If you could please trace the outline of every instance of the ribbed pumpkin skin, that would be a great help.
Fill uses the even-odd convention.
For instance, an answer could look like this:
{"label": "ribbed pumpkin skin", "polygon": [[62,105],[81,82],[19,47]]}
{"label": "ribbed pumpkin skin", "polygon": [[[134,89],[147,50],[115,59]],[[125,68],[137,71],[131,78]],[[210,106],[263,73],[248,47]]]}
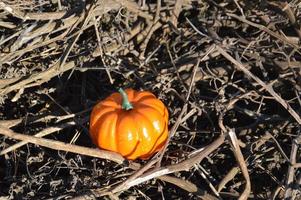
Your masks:
{"label": "ribbed pumpkin skin", "polygon": [[146,91],[136,91],[132,89],[126,89],[125,91],[128,97],[129,102],[133,105],[133,109],[127,110],[122,109],[122,96],[118,93],[114,93],[104,100],[95,105],[90,116],[90,134],[93,141],[98,147],[104,149],[120,153],[121,155],[130,160],[134,160],[138,158],[147,159],[163,147],[168,137],[168,112],[164,104],[151,93]]}

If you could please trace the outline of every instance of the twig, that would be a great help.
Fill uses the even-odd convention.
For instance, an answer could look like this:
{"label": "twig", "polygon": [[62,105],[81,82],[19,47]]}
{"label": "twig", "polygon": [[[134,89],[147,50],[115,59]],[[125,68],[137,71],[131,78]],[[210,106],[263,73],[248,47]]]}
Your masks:
{"label": "twig", "polygon": [[0,7],[15,17],[25,20],[48,20],[59,19],[63,17],[66,13],[65,11],[52,12],[34,13],[25,13],[20,10],[16,9],[13,7],[4,3],[5,2],[0,1]]}
{"label": "twig", "polygon": [[[55,132],[57,132],[61,130],[70,126],[72,126],[76,125],[76,122],[71,121],[63,124],[52,127],[47,128],[41,131],[34,135],[36,137],[43,137]],[[15,150],[28,143],[27,141],[22,141],[17,143],[13,145],[12,145],[5,149],[1,151],[0,150],[0,155],[3,155]],[[83,118],[82,123],[88,121],[88,118],[84,119]],[[0,124],[1,126],[1,122]]]}
{"label": "twig", "polygon": [[291,199],[293,191],[295,190],[293,186],[295,173],[296,168],[294,166],[295,162],[296,164],[296,159],[298,147],[297,141],[295,139],[292,141],[292,145],[290,157],[290,163],[293,164],[289,166],[287,174],[286,188],[285,195],[285,199]]}
{"label": "twig", "polygon": [[160,17],[161,5],[161,0],[157,0],[156,8],[156,12],[153,21],[146,23],[149,24],[147,28],[141,34],[143,37],[146,33],[146,35],[143,42],[141,43],[140,48],[141,51],[140,56],[142,58],[144,58],[147,45],[148,45],[150,39],[154,32],[162,26],[162,25],[159,21]]}
{"label": "twig", "polygon": [[[68,57],[76,42],[84,30],[85,28],[88,24],[93,15],[93,11],[95,10],[95,6],[93,3],[88,9],[87,13],[83,13],[80,15],[85,15],[83,23],[81,25],[80,29],[74,37],[73,39],[66,48],[60,59],[59,69],[60,68],[65,65],[65,63]],[[78,22],[79,23],[79,21],[74,24],[74,28]],[[74,69],[74,67],[70,75],[69,76],[71,75]]]}
{"label": "twig", "polygon": [[0,126],[3,126],[9,128],[13,127],[19,124],[24,120],[21,119],[17,119],[13,120],[1,120],[0,122]]}
{"label": "twig", "polygon": [[[227,105],[225,108],[220,114],[218,119],[218,123],[222,133],[223,134],[227,133],[227,130],[223,122],[224,117],[226,113],[229,109],[233,108],[234,104],[239,100],[244,98],[247,97],[253,93],[253,91],[249,91],[249,92],[243,94],[237,97],[232,99]],[[236,176],[235,175],[238,173],[238,169],[234,168],[233,167],[229,173],[228,171],[228,173],[220,183],[218,186],[218,191],[220,192],[226,183]],[[243,161],[243,163],[239,163],[240,167],[242,171],[243,173],[247,173],[247,171],[243,171],[244,170],[246,170],[246,164],[245,163],[240,151],[240,149],[238,145],[239,150],[236,150],[240,152],[234,152],[238,154],[234,156],[238,156],[237,158],[238,162],[241,161]],[[250,182],[248,175],[249,174],[244,174],[244,176],[247,182],[244,193],[240,196],[243,198],[245,198],[249,196],[250,192]],[[231,129],[228,133],[231,134],[233,139],[230,140],[236,139],[235,143],[236,147],[234,148],[237,148],[238,143],[236,136],[236,134],[233,138],[233,133],[231,133],[232,130]],[[245,169],[243,169],[241,168],[245,168]],[[249,180],[249,184],[248,182]]]}
{"label": "twig", "polygon": [[100,53],[100,57],[105,68],[105,70],[107,74],[111,84],[113,84],[114,80],[113,80],[111,75],[110,72],[110,71],[104,59],[104,54],[102,50],[103,46],[102,48],[99,32],[97,26],[96,19],[94,15],[93,17],[94,27],[96,36],[97,38],[98,46],[97,50],[98,49]]}
{"label": "twig", "polygon": [[234,0],[234,1],[240,12],[243,17],[244,19],[245,17],[242,7],[240,6],[238,1],[236,0]]}
{"label": "twig", "polygon": [[184,3],[183,0],[176,0],[174,7],[171,14],[170,20],[174,27],[177,27],[178,19],[178,17],[182,9],[183,3]]}
{"label": "twig", "polygon": [[234,154],[239,165],[243,175],[246,181],[246,183],[244,191],[238,199],[240,200],[244,200],[248,199],[249,195],[251,191],[251,187],[250,178],[249,176],[247,167],[240,149],[238,142],[238,140],[235,133],[233,129],[231,129],[228,134],[229,134],[231,141],[232,144],[234,149]]}
{"label": "twig", "polygon": [[243,71],[246,75],[250,77],[254,80],[259,84],[275,98],[275,100],[279,102],[293,117],[299,124],[300,126],[301,124],[301,119],[300,117],[284,99],[276,93],[272,87],[266,84],[261,80],[257,77],[251,72],[242,64],[236,60],[229,54],[220,47],[218,46],[216,46],[217,50],[227,59],[235,65],[239,70]]}
{"label": "twig", "polygon": [[273,135],[269,132],[267,132],[267,137],[268,135],[270,139],[271,138],[276,144],[276,145],[280,152],[287,162],[290,162],[289,158],[287,156],[279,143]]}
{"label": "twig", "polygon": [[[259,29],[263,31],[280,40],[284,42],[297,49],[300,49],[300,45],[299,47],[298,45],[293,43],[286,38],[281,35],[278,34],[272,31],[266,27],[262,25],[258,24],[257,24],[246,19],[231,13],[227,13],[227,15],[241,21],[242,22],[243,22]],[[298,52],[300,53],[299,50]]]}
{"label": "twig", "polygon": [[130,11],[148,20],[154,19],[153,18],[153,16],[139,9],[139,6],[134,2],[132,2],[128,0],[114,0],[112,1],[118,2],[121,6],[125,7]]}
{"label": "twig", "polygon": [[[187,170],[189,170],[195,163],[199,163],[200,162],[219,147],[221,145],[222,145],[225,139],[225,135],[223,134],[216,139],[216,140],[206,147],[204,149],[194,156],[183,161],[179,163],[171,165],[164,167],[156,168],[129,182],[121,188],[118,188],[118,190],[115,189],[110,192],[115,193],[123,191],[129,189],[129,188],[147,181],[151,179],[176,172]],[[107,195],[107,193],[102,192],[101,191],[102,195]],[[96,189],[95,192],[96,192],[100,189]]]}
{"label": "twig", "polygon": [[0,96],[5,95],[15,90],[18,90],[22,88],[26,87],[26,85],[39,81],[40,84],[49,80],[58,75],[75,67],[75,62],[71,61],[67,63],[66,63],[60,71],[57,70],[58,65],[59,67],[58,63],[57,63],[48,69],[42,72],[35,74],[33,74],[26,79],[0,90]]}
{"label": "twig", "polygon": [[[176,123],[175,123],[170,132],[169,137],[166,144],[162,150],[161,152],[160,159],[158,166],[159,165],[163,157],[163,155],[167,148],[169,144],[170,139],[172,138],[176,131],[178,127],[182,121],[182,117],[185,112],[186,112],[190,96],[191,92],[192,92],[192,88],[194,85],[196,73],[200,63],[201,62],[213,51],[215,50],[214,45],[212,45],[204,54],[201,59],[198,59],[197,62],[194,67],[192,77],[188,91],[187,95],[186,96],[185,103],[181,112],[181,113],[177,119]],[[192,110],[190,112],[194,110],[192,108]]]}
{"label": "twig", "polygon": [[112,193],[114,193],[114,191],[122,191],[123,189],[123,188],[127,187],[128,184],[133,181],[140,176],[146,171],[150,169],[157,161],[157,159],[152,159],[154,160],[151,160],[145,165],[138,170],[125,181],[118,185],[117,187],[113,188]]}
{"label": "twig", "polygon": [[237,174],[240,170],[239,171],[239,167],[233,167],[220,182],[217,187],[217,191],[220,192],[221,192],[221,191],[229,181],[231,181]]}
{"label": "twig", "polygon": [[204,200],[216,200],[219,199],[207,193],[206,191],[202,190],[199,188],[194,184],[189,181],[181,179],[182,178],[172,177],[174,176],[162,175],[164,176],[157,177],[157,179],[173,184],[183,189],[184,190],[197,196],[201,199]]}
{"label": "twig", "polygon": [[76,145],[68,144],[63,142],[51,140],[51,139],[40,138],[33,136],[25,135],[17,133],[5,127],[1,126],[0,127],[0,134],[18,140],[20,140],[38,145],[39,145],[52,149],[65,151],[89,156],[113,161],[119,164],[123,164],[124,158],[120,155],[116,153],[108,151],[91,148],[84,147]]}

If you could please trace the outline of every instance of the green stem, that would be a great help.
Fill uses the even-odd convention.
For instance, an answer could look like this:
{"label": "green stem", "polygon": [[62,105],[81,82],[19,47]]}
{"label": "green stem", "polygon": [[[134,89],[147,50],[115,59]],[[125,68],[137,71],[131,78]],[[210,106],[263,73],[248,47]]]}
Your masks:
{"label": "green stem", "polygon": [[119,88],[118,91],[120,93],[122,97],[122,109],[129,110],[133,109],[133,107],[131,103],[129,102],[128,97],[125,91],[121,88]]}

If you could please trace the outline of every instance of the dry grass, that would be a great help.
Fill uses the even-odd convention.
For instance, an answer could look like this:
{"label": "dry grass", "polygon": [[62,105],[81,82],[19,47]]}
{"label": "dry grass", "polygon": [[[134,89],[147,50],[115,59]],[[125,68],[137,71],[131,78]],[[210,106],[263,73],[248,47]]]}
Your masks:
{"label": "dry grass", "polygon": [[[301,167],[300,149],[301,135],[301,5],[300,1],[216,1],[208,0],[202,1],[186,0],[166,1],[96,0],[92,1],[46,0],[38,1],[0,0],[0,168],[0,198],[21,199],[46,199],[53,198],[94,199],[98,197],[106,199],[243,199],[300,199]],[[156,94],[168,107],[170,114],[170,137],[164,149],[148,161],[127,161],[118,154],[96,149],[89,138],[88,129],[89,114],[94,104],[116,90],[119,87],[130,87],[140,90],[149,90]]]}

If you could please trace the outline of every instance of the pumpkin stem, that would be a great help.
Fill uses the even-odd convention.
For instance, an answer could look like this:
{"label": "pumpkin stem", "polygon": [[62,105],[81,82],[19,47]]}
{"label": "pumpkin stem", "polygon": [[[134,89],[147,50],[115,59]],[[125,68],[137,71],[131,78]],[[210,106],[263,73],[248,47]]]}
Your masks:
{"label": "pumpkin stem", "polygon": [[133,107],[131,103],[129,102],[128,97],[125,91],[121,88],[119,88],[118,91],[120,93],[122,97],[122,109],[129,110],[133,109]]}

